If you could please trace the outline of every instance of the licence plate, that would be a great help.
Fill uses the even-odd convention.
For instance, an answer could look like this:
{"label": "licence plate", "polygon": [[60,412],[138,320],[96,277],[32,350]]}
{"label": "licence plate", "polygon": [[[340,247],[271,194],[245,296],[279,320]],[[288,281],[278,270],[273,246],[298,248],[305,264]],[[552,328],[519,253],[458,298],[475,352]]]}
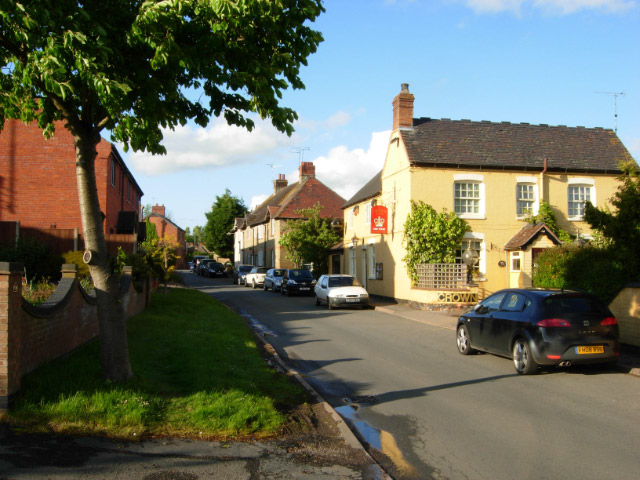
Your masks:
{"label": "licence plate", "polygon": [[311,289],[307,287],[306,287],[301,287],[300,290],[303,291],[307,291]]}
{"label": "licence plate", "polygon": [[351,298],[347,298],[346,301],[348,303],[355,303],[359,302],[359,299]]}
{"label": "licence plate", "polygon": [[576,353],[579,354],[603,354],[604,352],[604,346],[579,346],[574,348],[576,348]]}

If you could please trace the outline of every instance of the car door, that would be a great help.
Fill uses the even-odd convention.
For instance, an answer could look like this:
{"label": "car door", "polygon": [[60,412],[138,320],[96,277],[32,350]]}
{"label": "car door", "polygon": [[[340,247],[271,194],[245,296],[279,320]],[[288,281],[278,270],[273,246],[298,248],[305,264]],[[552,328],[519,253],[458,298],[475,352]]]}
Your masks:
{"label": "car door", "polygon": [[506,291],[498,292],[479,303],[474,309],[474,311],[466,316],[466,325],[472,345],[476,348],[483,350],[492,351],[492,344],[491,331],[493,324],[493,320],[495,313],[499,311],[501,303],[505,299]]}
{"label": "car door", "polygon": [[489,342],[491,350],[498,354],[505,355],[510,355],[511,351],[511,340],[515,332],[522,323],[526,321],[527,313],[525,312],[526,306],[530,305],[530,301],[521,293],[512,291],[507,293],[498,311],[494,312],[490,317],[489,322]]}
{"label": "car door", "polygon": [[321,301],[325,302],[327,301],[328,287],[328,280],[329,280],[327,276],[321,276],[321,277],[316,285],[315,290],[316,295]]}

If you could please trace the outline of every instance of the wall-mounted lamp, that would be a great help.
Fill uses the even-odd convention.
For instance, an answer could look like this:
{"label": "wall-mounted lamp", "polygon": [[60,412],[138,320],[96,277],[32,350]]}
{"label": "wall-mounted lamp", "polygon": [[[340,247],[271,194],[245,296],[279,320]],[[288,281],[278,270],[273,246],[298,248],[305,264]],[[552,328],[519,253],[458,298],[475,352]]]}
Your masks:
{"label": "wall-mounted lamp", "polygon": [[358,241],[359,241],[358,237],[354,235],[354,236],[351,240],[352,247],[354,247],[354,248],[358,245]]}

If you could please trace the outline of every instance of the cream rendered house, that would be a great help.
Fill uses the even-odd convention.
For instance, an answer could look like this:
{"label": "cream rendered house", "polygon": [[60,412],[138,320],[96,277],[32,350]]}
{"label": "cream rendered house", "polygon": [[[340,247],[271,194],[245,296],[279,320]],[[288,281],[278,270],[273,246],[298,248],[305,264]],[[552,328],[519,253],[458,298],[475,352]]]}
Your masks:
{"label": "cream rendered house", "polygon": [[[536,214],[543,200],[551,206],[561,227],[573,235],[588,237],[591,231],[583,219],[584,203],[588,201],[603,208],[618,187],[619,163],[633,158],[611,129],[485,122],[454,121],[447,119],[413,118],[414,97],[403,83],[401,92],[393,99],[393,127],[383,169],[344,205],[344,271],[356,275],[372,294],[421,303],[438,303],[473,301],[499,289],[509,287],[530,286],[534,257],[540,251],[560,242],[545,225],[531,226],[524,220],[531,212]],[[473,268],[473,286],[462,285],[452,289],[413,287],[402,259],[406,253],[403,244],[404,224],[411,209],[411,202],[422,200],[440,212],[445,209],[465,219],[471,227],[457,253],[459,260],[468,249],[477,254],[477,263]],[[387,208],[386,233],[371,233],[372,218],[369,212],[376,204]]]}

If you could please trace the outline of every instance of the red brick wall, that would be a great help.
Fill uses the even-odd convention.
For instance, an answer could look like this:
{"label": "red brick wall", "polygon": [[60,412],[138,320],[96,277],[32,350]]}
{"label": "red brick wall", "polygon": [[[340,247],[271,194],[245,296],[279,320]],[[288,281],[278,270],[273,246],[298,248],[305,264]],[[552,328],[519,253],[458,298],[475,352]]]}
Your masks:
{"label": "red brick wall", "polygon": [[[58,228],[77,228],[82,231],[75,170],[75,150],[72,136],[64,127],[62,122],[57,122],[55,136],[47,140],[35,123],[28,125],[16,120],[7,120],[0,134],[0,221],[20,221],[21,225],[26,227],[49,228],[54,225]],[[131,200],[122,199],[121,190],[126,197],[126,183],[131,180],[126,178],[122,186],[122,167],[116,162],[116,188],[112,187],[110,181],[110,162],[113,157],[111,144],[103,139],[97,147],[98,154],[95,162],[97,187],[101,210],[106,214],[105,233],[115,228],[119,210],[138,211],[139,207],[138,198],[139,192],[134,186]]]}
{"label": "red brick wall", "polygon": [[[185,245],[186,240],[185,235],[185,231],[179,228],[174,224],[163,217],[155,215],[150,215],[147,219],[150,223],[154,224],[159,238],[169,240],[173,243],[177,244],[176,254],[180,257],[177,263],[177,269],[183,269],[187,267],[185,256],[186,256]],[[162,207],[162,211],[164,212],[164,207]]]}

